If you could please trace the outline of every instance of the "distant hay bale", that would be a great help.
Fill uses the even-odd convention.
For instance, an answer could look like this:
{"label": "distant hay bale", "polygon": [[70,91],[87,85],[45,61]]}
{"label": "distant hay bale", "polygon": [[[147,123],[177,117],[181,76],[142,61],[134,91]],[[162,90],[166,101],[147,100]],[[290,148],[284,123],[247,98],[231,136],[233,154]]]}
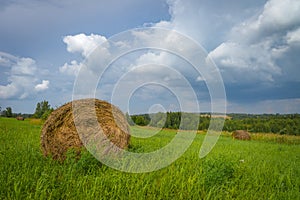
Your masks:
{"label": "distant hay bale", "polygon": [[250,133],[244,130],[237,130],[232,133],[232,137],[239,140],[251,140],[251,138]]}
{"label": "distant hay bale", "polygon": [[20,116],[17,116],[16,119],[20,121],[24,121],[24,117]]}
{"label": "distant hay bale", "polygon": [[[94,144],[98,147],[102,148],[104,145],[107,151],[117,151],[128,147],[130,138],[130,130],[125,116],[118,108],[107,102],[95,99],[85,99],[81,100],[77,100],[68,103],[53,111],[44,124],[41,133],[41,148],[44,155],[47,156],[51,155],[54,159],[62,161],[66,158],[66,152],[70,149],[74,149],[79,155],[82,148],[88,144]],[[111,145],[107,145],[107,140],[108,142]]]}

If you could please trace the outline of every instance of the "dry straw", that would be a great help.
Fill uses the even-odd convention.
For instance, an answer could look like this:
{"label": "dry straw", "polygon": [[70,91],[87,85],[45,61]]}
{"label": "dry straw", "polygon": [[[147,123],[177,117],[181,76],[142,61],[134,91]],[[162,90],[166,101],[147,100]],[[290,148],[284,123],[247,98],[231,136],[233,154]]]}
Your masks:
{"label": "dry straw", "polygon": [[233,132],[232,135],[233,138],[241,140],[251,140],[251,138],[250,133],[244,130],[237,130]]}
{"label": "dry straw", "polygon": [[[106,145],[107,139],[111,145],[107,147],[107,151],[112,150],[124,149],[128,147],[130,138],[130,130],[125,116],[117,107],[107,102],[95,99],[84,99],[82,100],[75,100],[64,105],[53,111],[44,124],[41,133],[41,145],[42,151],[45,156],[52,156],[54,159],[62,161],[66,158],[66,152],[71,149],[74,149],[79,155],[84,145],[92,142],[96,143],[96,146],[102,148],[101,146]],[[104,134],[106,141],[102,138]]]}

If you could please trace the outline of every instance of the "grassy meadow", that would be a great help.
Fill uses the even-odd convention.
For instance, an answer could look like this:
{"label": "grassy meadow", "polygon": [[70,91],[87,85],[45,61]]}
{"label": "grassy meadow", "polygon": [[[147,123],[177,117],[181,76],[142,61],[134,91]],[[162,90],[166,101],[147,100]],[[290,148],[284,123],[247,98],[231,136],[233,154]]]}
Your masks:
{"label": "grassy meadow", "polygon": [[[101,164],[87,152],[83,152],[82,158],[77,161],[72,153],[69,154],[67,160],[62,164],[49,158],[44,158],[40,150],[40,137],[41,123],[29,120],[19,121],[15,119],[0,118],[0,199],[300,199],[300,150],[299,137],[288,137],[278,140],[275,135],[269,136],[254,135],[255,140],[249,141],[242,141],[234,140],[226,134],[222,135],[211,153],[203,159],[198,158],[200,148],[205,135],[199,134],[185,154],[169,166],[158,171],[147,173],[135,174],[120,172]],[[131,138],[130,151],[137,152],[150,152],[167,144],[177,133],[173,130],[164,130],[151,138],[147,139]],[[132,132],[146,132],[148,128],[132,127]]]}

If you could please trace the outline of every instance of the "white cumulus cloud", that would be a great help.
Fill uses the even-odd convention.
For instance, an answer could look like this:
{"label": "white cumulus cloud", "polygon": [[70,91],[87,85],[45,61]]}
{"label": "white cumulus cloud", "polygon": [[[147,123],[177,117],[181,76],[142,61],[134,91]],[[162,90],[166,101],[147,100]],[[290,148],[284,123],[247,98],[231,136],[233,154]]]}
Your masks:
{"label": "white cumulus cloud", "polygon": [[296,0],[269,0],[265,5],[263,11],[255,18],[251,18],[234,27],[232,30],[231,35],[232,38],[236,38],[241,41],[248,42],[255,42],[263,40],[264,38],[277,34],[275,35],[285,34],[287,30],[289,30],[295,27],[300,26],[300,1]]}
{"label": "white cumulus cloud", "polygon": [[64,37],[63,40],[67,45],[67,50],[72,53],[80,53],[83,57],[87,57],[96,47],[100,45],[107,40],[104,36],[98,35],[96,34],[86,35],[82,33],[81,34],[73,35],[69,35]]}
{"label": "white cumulus cloud", "polygon": [[298,29],[288,32],[286,36],[287,43],[290,45],[297,44],[299,45],[300,43],[300,26]]}
{"label": "white cumulus cloud", "polygon": [[35,90],[39,92],[39,91],[43,91],[48,89],[49,87],[49,83],[51,83],[47,80],[43,80],[41,84],[37,84],[35,87]]}
{"label": "white cumulus cloud", "polygon": [[7,81],[6,79],[7,84],[0,85],[0,99],[24,99],[31,95],[35,94],[36,91],[42,91],[48,89],[49,81],[43,81],[42,84],[37,84],[40,78],[39,79],[40,72],[37,66],[35,61],[31,58],[19,57],[8,54],[9,53],[0,52],[0,56],[2,61],[0,65],[10,70],[7,73]]}
{"label": "white cumulus cloud", "polygon": [[67,74],[68,75],[74,75],[76,76],[79,72],[80,68],[82,67],[82,63],[78,63],[76,60],[72,60],[70,64],[66,63],[62,66],[59,69],[60,72],[63,73]]}
{"label": "white cumulus cloud", "polygon": [[[281,85],[277,81],[290,79],[289,74],[296,74],[295,65],[287,67],[279,59],[287,60],[295,51],[291,47],[298,43],[299,39],[300,19],[300,0],[270,0],[265,3],[261,1],[259,3],[248,0],[244,3],[238,3],[234,0],[223,1],[216,8],[216,3],[193,0],[167,0],[170,7],[169,12],[171,16],[170,21],[161,21],[157,23],[143,24],[147,27],[160,27],[177,31],[195,40],[209,49],[209,55],[215,62],[221,71],[224,82],[242,86],[234,89],[238,95],[247,85],[249,91],[259,90],[258,84],[270,86]],[[142,79],[147,80],[160,79],[172,86],[180,87],[180,83],[175,85],[177,77],[172,77],[165,71],[160,70],[154,64],[171,65],[177,65],[176,69],[181,70],[182,74],[189,75],[190,79],[197,83],[197,87],[204,81],[210,80],[209,76],[195,74],[184,65],[178,64],[177,60],[163,52],[145,51],[134,59],[126,61],[127,65],[121,63],[110,71],[107,83],[111,84],[116,77],[115,74],[126,73],[126,70],[132,70],[130,77],[123,82],[123,87],[133,85]],[[90,53],[97,47],[107,41],[104,36],[93,34],[89,35],[83,34],[64,36],[64,41],[67,45],[67,51],[81,54],[82,58],[91,63],[99,62],[94,66],[100,68],[104,65],[98,64],[107,58],[112,58],[108,48],[99,49],[97,56],[89,57]],[[159,36],[146,31],[134,30],[131,35],[139,45],[154,47],[159,46],[169,50],[180,47],[194,53],[193,46],[189,47],[173,34],[170,33],[169,37],[163,40]],[[59,68],[60,72],[69,75],[77,75],[79,70],[83,66],[83,62],[74,60],[70,63],[66,63]],[[120,42],[120,48],[128,49],[133,48],[130,44],[131,38]],[[84,78],[86,83],[86,79],[96,79],[94,71],[89,71]],[[110,93],[112,86],[102,88],[101,93]],[[154,66],[138,68],[149,63]],[[124,87],[120,93],[126,91]],[[182,92],[186,91],[181,87]],[[86,86],[81,89],[86,90]]]}
{"label": "white cumulus cloud", "polygon": [[261,13],[239,24],[232,28],[231,33],[227,41],[224,42],[212,51],[209,54],[221,69],[224,75],[225,81],[234,82],[251,82],[255,81],[272,82],[278,77],[284,75],[283,70],[286,70],[287,66],[282,66],[277,60],[278,58],[289,57],[286,53],[292,44],[299,40],[299,29],[294,30],[296,26],[300,28],[300,1],[296,0],[269,0],[265,5]]}
{"label": "white cumulus cloud", "polygon": [[12,65],[11,72],[12,74],[17,75],[34,75],[36,73],[37,69],[35,60],[34,60],[30,58],[18,58],[16,64],[14,65]]}
{"label": "white cumulus cloud", "polygon": [[103,36],[96,34],[87,35],[82,33],[75,35],[69,35],[64,37],[63,40],[67,45],[67,51],[71,53],[80,53],[82,58],[81,57],[82,61],[73,60],[69,63],[65,63],[63,66],[59,67],[59,71],[63,74],[78,76],[77,75],[79,71],[81,67],[82,68],[84,60],[88,59],[87,58],[91,61],[93,57],[89,57],[90,54],[95,50],[97,51],[97,55],[99,55],[96,60],[101,59],[99,60],[104,59],[109,56],[109,53],[106,46],[105,45],[101,46],[101,44],[102,44],[108,40]]}

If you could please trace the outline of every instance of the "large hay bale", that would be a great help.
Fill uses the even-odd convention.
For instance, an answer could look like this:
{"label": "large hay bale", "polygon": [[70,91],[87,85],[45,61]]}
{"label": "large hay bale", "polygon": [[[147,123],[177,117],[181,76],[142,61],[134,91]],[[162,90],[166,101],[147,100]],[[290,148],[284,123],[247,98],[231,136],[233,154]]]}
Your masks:
{"label": "large hay bale", "polygon": [[233,138],[241,140],[250,140],[251,138],[250,133],[244,130],[237,130],[233,132],[232,135]]}
{"label": "large hay bale", "polygon": [[79,154],[84,145],[86,145],[90,142],[96,142],[98,147],[104,144],[103,137],[103,133],[111,145],[109,148],[114,147],[114,150],[123,149],[128,147],[130,136],[130,130],[125,116],[118,108],[107,102],[95,99],[84,99],[82,100],[75,100],[64,105],[53,111],[44,124],[41,133],[41,145],[42,151],[45,156],[51,155],[54,159],[63,161],[66,157],[66,152],[70,149],[74,149]]}

